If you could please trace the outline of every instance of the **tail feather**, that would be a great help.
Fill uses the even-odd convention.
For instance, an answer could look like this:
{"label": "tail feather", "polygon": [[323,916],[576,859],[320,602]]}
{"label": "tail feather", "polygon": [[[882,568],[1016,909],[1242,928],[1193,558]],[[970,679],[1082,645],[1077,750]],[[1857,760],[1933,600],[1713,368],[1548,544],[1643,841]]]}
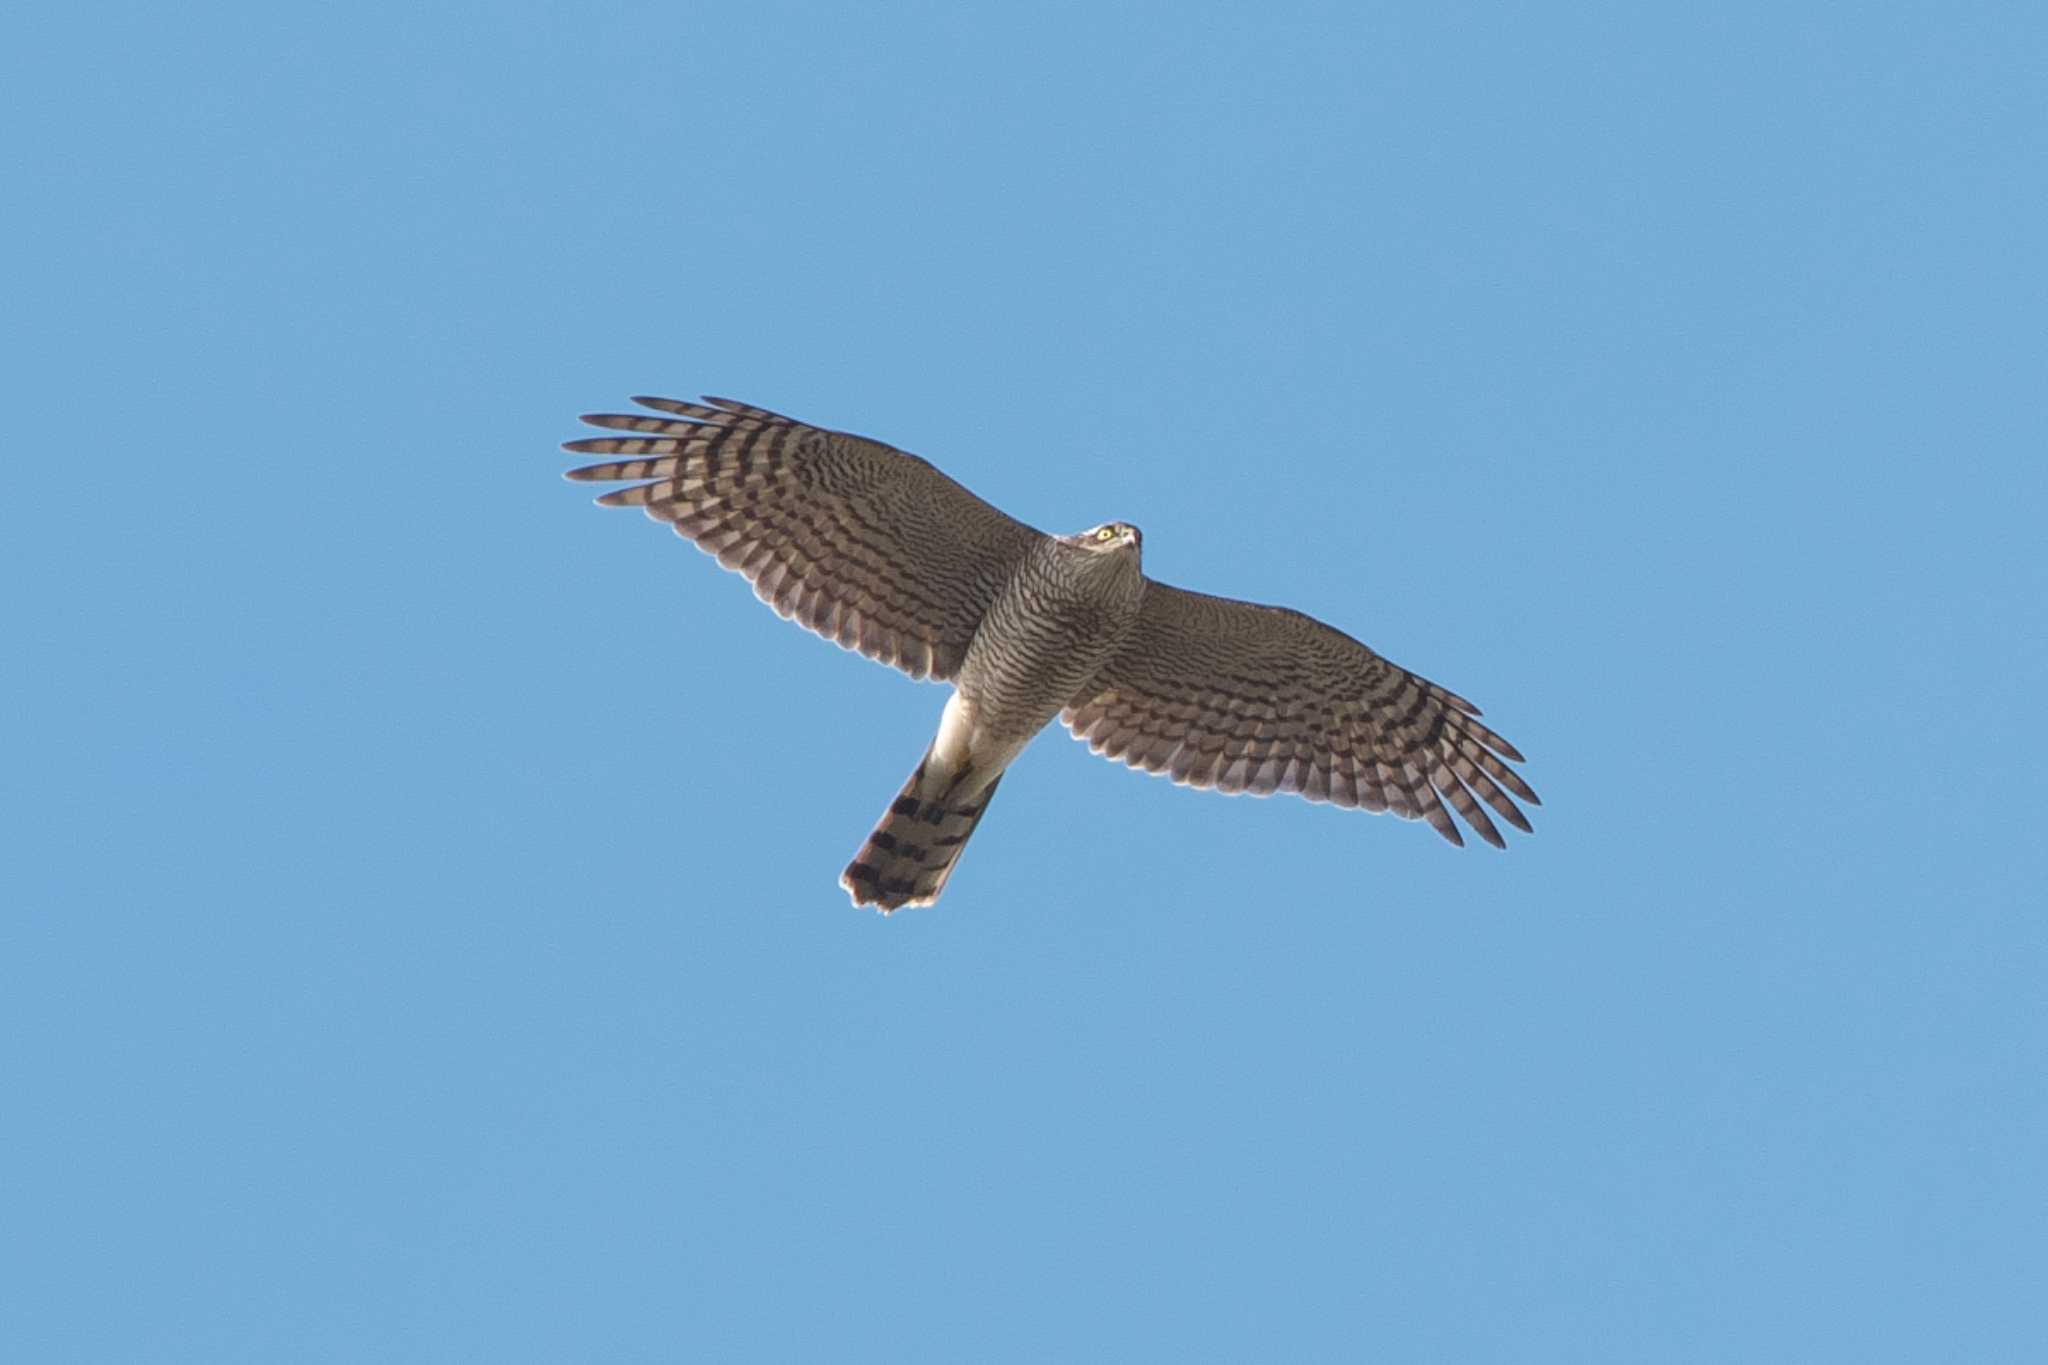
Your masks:
{"label": "tail feather", "polygon": [[974,772],[936,773],[929,751],[839,879],[855,905],[872,905],[885,914],[902,907],[928,905],[937,900],[1002,778],[1000,772],[983,786],[974,780]]}

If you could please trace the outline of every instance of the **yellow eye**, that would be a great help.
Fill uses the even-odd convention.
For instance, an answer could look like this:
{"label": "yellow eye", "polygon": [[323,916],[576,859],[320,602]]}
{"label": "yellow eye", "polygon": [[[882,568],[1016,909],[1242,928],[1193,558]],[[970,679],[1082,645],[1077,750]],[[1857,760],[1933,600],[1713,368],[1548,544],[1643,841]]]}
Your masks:
{"label": "yellow eye", "polygon": [[1106,526],[1099,529],[1096,534],[1096,540],[1105,542],[1115,538],[1118,533],[1113,526]]}

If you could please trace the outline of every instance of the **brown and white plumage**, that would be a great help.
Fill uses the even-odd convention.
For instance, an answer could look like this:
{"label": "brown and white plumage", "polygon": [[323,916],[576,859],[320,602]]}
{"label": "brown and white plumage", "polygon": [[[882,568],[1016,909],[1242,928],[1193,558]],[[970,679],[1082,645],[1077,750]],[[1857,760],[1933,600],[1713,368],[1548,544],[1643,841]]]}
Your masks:
{"label": "brown and white plumage", "polygon": [[1136,631],[1062,714],[1063,722],[1096,752],[1184,784],[1235,793],[1295,792],[1313,800],[1425,819],[1452,844],[1464,843],[1445,803],[1497,848],[1504,842],[1476,796],[1518,830],[1532,828],[1509,794],[1539,805],[1535,792],[1509,765],[1523,755],[1478,720],[1479,710],[1459,696],[1389,662],[1352,638],[1301,613],[1195,593],[1154,582],[1148,584]]}
{"label": "brown and white plumage", "polygon": [[1043,535],[1003,514],[915,456],[875,441],[804,425],[765,410],[713,397],[700,404],[639,396],[632,401],[671,416],[591,414],[583,422],[633,435],[568,441],[569,452],[616,457],[566,474],[578,481],[644,481],[600,496],[603,506],[638,506],[751,580],[763,601],[817,633],[920,678],[951,679],[1010,565]]}
{"label": "brown and white plumage", "polygon": [[873,440],[804,425],[766,410],[712,397],[698,403],[635,398],[662,416],[598,414],[582,420],[624,434],[569,442],[566,450],[612,458],[568,472],[571,479],[633,482],[598,499],[608,506],[639,506],[747,577],[765,602],[820,634],[911,674],[956,684],[931,747],[841,879],[855,901],[887,910],[937,899],[1011,760],[1056,714],[1097,752],[1189,785],[1246,793],[1297,792],[1310,799],[1423,819],[1454,845],[1464,842],[1452,811],[1494,846],[1504,843],[1488,809],[1519,830],[1531,829],[1514,798],[1538,805],[1536,794],[1511,766],[1523,756],[1478,720],[1478,708],[1302,613],[1197,594],[1143,578],[1137,529],[1114,522],[1074,536],[1050,537],[1004,515],[919,458]]}

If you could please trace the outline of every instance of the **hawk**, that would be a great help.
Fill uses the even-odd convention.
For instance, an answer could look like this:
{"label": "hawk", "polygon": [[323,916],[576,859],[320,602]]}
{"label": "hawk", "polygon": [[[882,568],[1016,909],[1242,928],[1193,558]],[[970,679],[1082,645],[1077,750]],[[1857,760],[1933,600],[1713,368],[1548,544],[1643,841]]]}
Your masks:
{"label": "hawk", "polygon": [[933,742],[840,879],[854,902],[887,911],[937,901],[1010,763],[1056,715],[1097,753],[1183,784],[1233,793],[1295,792],[1310,800],[1422,819],[1453,845],[1464,845],[1453,811],[1486,843],[1505,847],[1490,811],[1524,833],[1532,828],[1516,801],[1541,802],[1512,764],[1525,760],[1465,699],[1390,662],[1345,634],[1297,611],[1204,595],[1145,578],[1139,528],[1117,520],[1071,536],[1046,535],[1006,515],[920,458],[877,441],[808,425],[767,410],[711,396],[698,403],[640,396],[632,402],[657,414],[586,414],[583,423],[625,434],[565,442],[564,450],[606,460],[566,472],[570,480],[628,482],[596,500],[606,506],[639,507],[749,579],[761,600],[820,635],[918,678],[953,683]]}

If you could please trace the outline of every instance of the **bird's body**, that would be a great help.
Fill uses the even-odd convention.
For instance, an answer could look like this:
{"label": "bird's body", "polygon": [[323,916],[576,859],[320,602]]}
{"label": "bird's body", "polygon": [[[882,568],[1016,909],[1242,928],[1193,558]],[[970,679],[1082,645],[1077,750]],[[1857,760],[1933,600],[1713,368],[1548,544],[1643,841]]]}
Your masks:
{"label": "bird's body", "polygon": [[1187,784],[1263,794],[1275,790],[1427,820],[1450,842],[1463,843],[1446,804],[1492,844],[1503,842],[1480,802],[1523,831],[1530,826],[1507,792],[1536,804],[1536,795],[1507,763],[1522,758],[1460,698],[1391,664],[1346,635],[1296,612],[1192,593],[1144,578],[1138,530],[1117,521],[1074,536],[1047,536],[1009,518],[919,459],[887,446],[718,398],[699,404],[644,398],[635,401],[671,416],[592,415],[585,422],[636,435],[568,442],[570,451],[624,457],[569,472],[579,480],[650,480],[603,495],[601,503],[641,506],[747,577],[775,609],[853,650],[955,686],[929,750],[840,879],[855,901],[887,911],[937,899],[1011,761],[1057,715],[1098,752]]}
{"label": "bird's body", "polygon": [[955,687],[973,716],[973,730],[999,746],[1017,742],[1003,762],[1056,716],[1124,642],[1136,624],[1145,583],[1139,563],[1140,539],[1133,529],[1114,523],[1071,538],[1044,538],[1016,566],[969,646]]}
{"label": "bird's body", "polygon": [[1119,648],[1136,623],[1145,582],[1138,563],[1139,539],[1134,529],[1112,525],[1072,538],[1045,538],[1032,547],[1015,567],[971,642],[932,746],[841,879],[858,904],[872,901],[886,909],[936,900],[1009,764]]}

